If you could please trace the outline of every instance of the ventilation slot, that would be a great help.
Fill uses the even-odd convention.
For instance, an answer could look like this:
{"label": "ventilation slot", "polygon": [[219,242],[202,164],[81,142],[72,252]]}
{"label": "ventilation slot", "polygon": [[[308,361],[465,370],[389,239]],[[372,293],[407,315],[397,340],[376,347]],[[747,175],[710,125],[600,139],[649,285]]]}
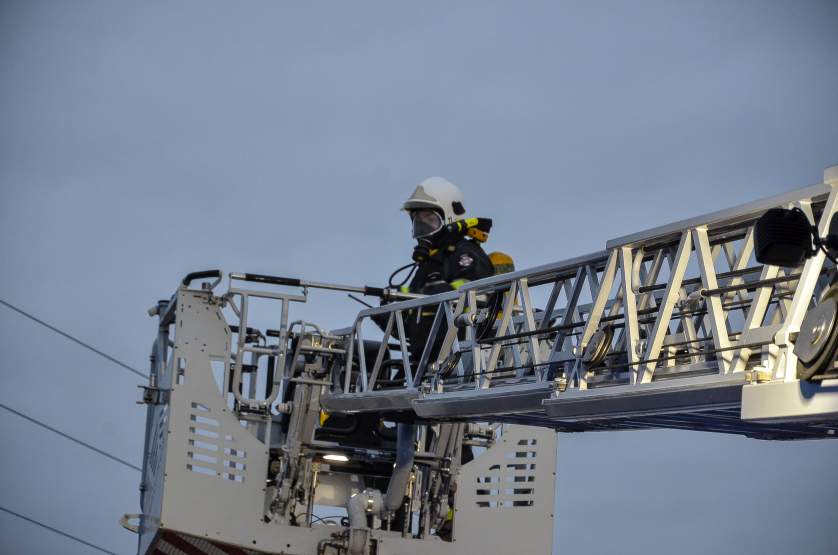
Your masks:
{"label": "ventilation slot", "polygon": [[234,438],[230,435],[224,435],[223,440],[220,431],[220,422],[212,416],[212,412],[206,405],[192,402],[193,411],[190,415],[190,421],[187,457],[189,461],[186,466],[188,470],[200,474],[226,480],[242,483],[245,479],[244,472],[246,468],[246,452],[234,446]]}
{"label": "ventilation slot", "polygon": [[[511,508],[515,509],[534,506],[535,462],[516,462],[503,465],[493,464],[486,470],[485,474],[477,477],[475,493],[478,498],[476,505],[481,508],[498,509]],[[537,442],[533,439],[524,439],[517,442],[513,449],[505,454],[506,459],[533,461],[537,455],[537,451],[533,450]]]}
{"label": "ventilation slot", "polygon": [[167,424],[168,410],[169,406],[166,404],[161,407],[152,438],[152,444],[151,451],[149,455],[149,468],[152,474],[156,476],[161,465],[164,445],[167,433]]}

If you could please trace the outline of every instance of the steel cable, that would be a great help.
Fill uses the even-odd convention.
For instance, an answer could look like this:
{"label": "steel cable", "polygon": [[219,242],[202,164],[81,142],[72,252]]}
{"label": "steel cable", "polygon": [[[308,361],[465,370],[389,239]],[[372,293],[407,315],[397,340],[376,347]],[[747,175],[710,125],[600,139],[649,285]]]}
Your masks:
{"label": "steel cable", "polygon": [[44,321],[0,298],[0,303],[26,317],[62,336],[72,341],[127,370],[143,378],[148,379],[148,375],[113,357]]}
{"label": "steel cable", "polygon": [[101,455],[137,471],[142,472],[141,468],[133,464],[82,441],[33,418],[23,413],[9,407],[4,404],[0,403],[0,408],[4,409],[30,422],[61,436]]}
{"label": "steel cable", "polygon": [[2,506],[0,506],[0,510],[26,521],[51,531],[64,537],[70,539],[99,551],[111,555],[119,555],[114,552],[89,542],[77,537],[39,521],[25,516]]}

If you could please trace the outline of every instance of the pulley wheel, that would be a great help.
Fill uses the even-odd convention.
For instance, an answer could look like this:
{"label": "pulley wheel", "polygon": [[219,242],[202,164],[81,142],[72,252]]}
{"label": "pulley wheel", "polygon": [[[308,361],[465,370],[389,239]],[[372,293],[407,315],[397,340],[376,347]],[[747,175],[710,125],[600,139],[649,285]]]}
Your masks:
{"label": "pulley wheel", "polygon": [[832,361],[838,342],[838,287],[832,286],[824,295],[818,305],[808,311],[801,325],[800,331],[795,342],[794,352],[798,359],[798,378],[808,380],[827,367]]}
{"label": "pulley wheel", "polygon": [[601,365],[610,349],[611,343],[613,336],[613,328],[610,326],[605,326],[597,331],[591,338],[583,354],[582,360],[583,366],[587,369]]}

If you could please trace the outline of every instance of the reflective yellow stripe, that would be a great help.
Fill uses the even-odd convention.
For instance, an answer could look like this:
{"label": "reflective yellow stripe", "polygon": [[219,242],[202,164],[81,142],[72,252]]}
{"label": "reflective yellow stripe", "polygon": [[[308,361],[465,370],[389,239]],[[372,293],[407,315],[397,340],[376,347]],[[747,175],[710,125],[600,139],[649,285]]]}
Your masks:
{"label": "reflective yellow stripe", "polygon": [[321,410],[319,416],[319,423],[321,427],[323,426],[325,422],[329,419],[330,415],[330,414],[325,411]]}
{"label": "reflective yellow stripe", "polygon": [[400,292],[405,293],[409,293],[410,291],[409,286],[407,285],[402,285],[400,288]]}
{"label": "reflective yellow stripe", "polygon": [[466,283],[467,283],[471,280],[463,279],[458,279],[460,280],[455,280],[451,282],[450,283],[451,287],[456,290]]}

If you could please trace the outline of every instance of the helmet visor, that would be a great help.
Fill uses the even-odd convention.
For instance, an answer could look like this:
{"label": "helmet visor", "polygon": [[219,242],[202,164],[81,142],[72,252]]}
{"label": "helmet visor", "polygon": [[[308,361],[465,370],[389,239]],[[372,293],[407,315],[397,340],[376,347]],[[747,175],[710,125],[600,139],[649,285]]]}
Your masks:
{"label": "helmet visor", "polygon": [[441,216],[435,211],[431,209],[419,209],[411,211],[413,239],[416,239],[432,235],[438,231],[443,227],[443,222]]}

